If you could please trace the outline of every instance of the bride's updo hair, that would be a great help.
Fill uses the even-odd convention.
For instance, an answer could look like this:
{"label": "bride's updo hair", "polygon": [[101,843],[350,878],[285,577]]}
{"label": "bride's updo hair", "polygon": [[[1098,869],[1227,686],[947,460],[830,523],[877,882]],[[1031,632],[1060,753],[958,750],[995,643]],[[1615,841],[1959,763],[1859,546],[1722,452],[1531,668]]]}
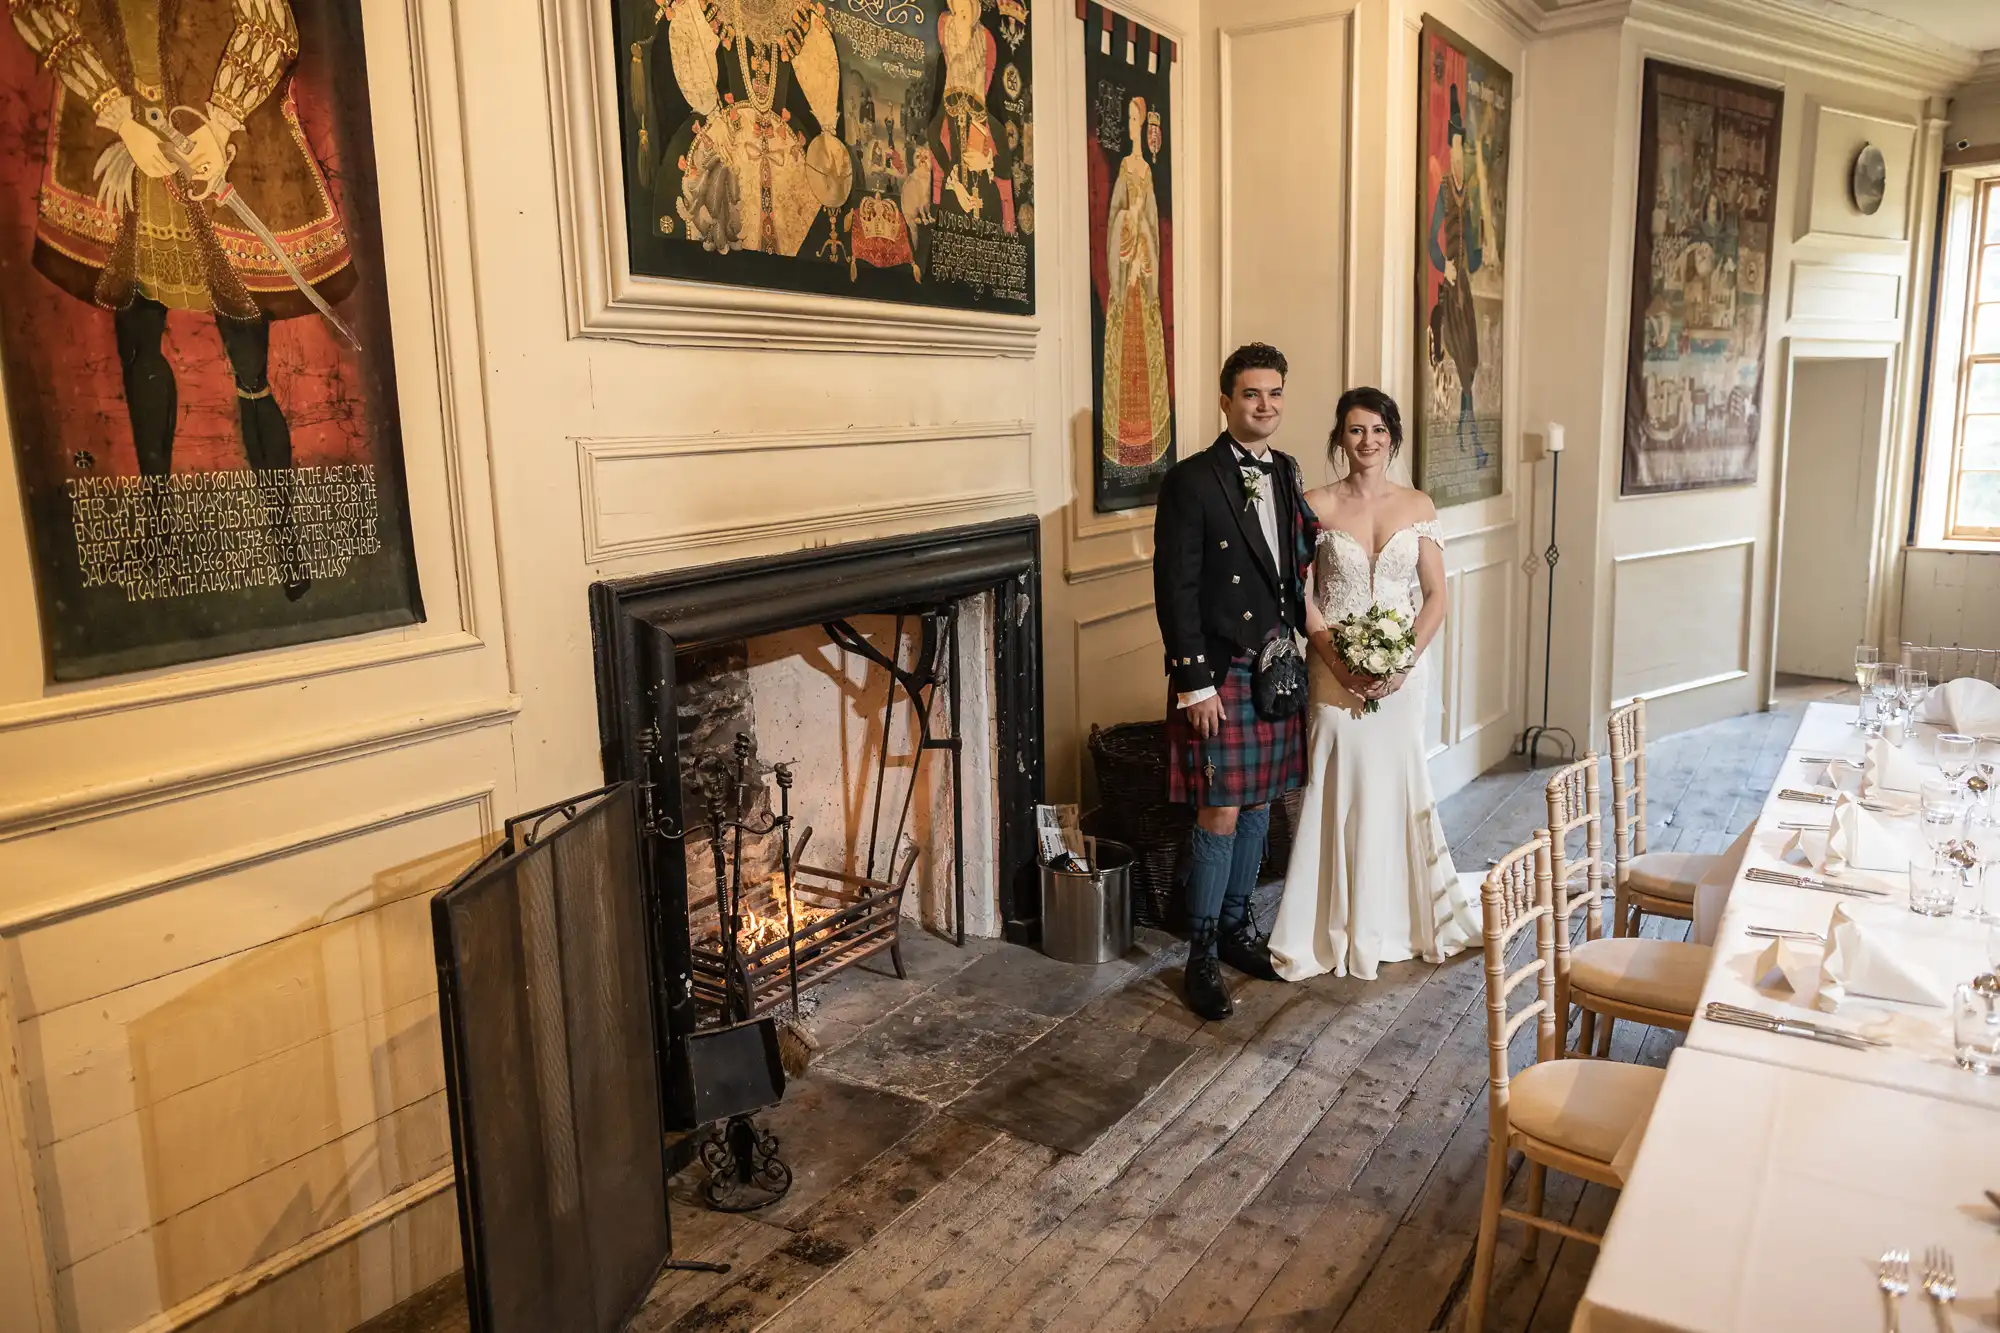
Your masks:
{"label": "bride's updo hair", "polygon": [[1335,424],[1329,436],[1328,455],[1330,460],[1345,461],[1341,441],[1349,413],[1356,409],[1368,411],[1380,417],[1389,432],[1392,444],[1390,456],[1392,462],[1400,452],[1404,437],[1400,409],[1393,398],[1376,387],[1363,386],[1347,390],[1338,401]]}

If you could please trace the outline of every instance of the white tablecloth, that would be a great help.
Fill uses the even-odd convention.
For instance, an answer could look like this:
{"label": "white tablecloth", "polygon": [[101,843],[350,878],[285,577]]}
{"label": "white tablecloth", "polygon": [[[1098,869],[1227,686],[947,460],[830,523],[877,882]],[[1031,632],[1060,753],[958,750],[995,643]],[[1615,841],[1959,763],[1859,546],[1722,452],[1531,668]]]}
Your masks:
{"label": "white tablecloth", "polygon": [[[1773,1014],[1807,1018],[1888,1039],[1894,1044],[1888,1050],[1863,1052],[1711,1022],[1699,1012],[1685,1043],[1688,1048],[1776,1064],[2000,1109],[2000,1079],[1968,1075],[1953,1062],[1950,1009],[1850,998],[1835,1015],[1818,1011],[1813,994],[1798,995],[1783,987],[1759,988],[1756,963],[1771,941],[1746,934],[1751,924],[1826,932],[1836,905],[1853,900],[1824,892],[1758,883],[1739,877],[1729,894],[1712,942],[1715,954],[1700,1004],[1720,1001]],[[1824,766],[1804,762],[1803,755],[1860,757],[1862,738],[1849,724],[1853,708],[1812,704],[1751,837],[1741,865],[1797,872],[1805,868],[1782,859],[1791,832],[1776,827],[1782,821],[1824,821],[1827,808],[1779,798],[1786,788],[1809,788],[1823,780]],[[1966,917],[1939,926],[1950,938],[1931,962],[1948,987],[1986,968],[1986,925]],[[1833,878],[1888,891],[1888,905],[1907,907],[1907,873],[1848,871]],[[1911,857],[1925,852],[1915,816],[1885,817],[1884,823],[1906,839]],[[1911,739],[1905,753],[1927,759],[1928,736]]]}
{"label": "white tablecloth", "polygon": [[[1964,1104],[1685,1048],[1673,1056],[1663,1090],[1572,1327],[1575,1333],[1726,1333],[1880,1333],[1887,1323],[1875,1272],[1883,1250],[1942,1245],[1953,1254],[1960,1292],[1951,1319],[1952,1329],[1991,1329],[2000,1313],[2000,1214],[1981,1192],[2000,1185],[2000,1114]],[[1904,1330],[1932,1333],[1940,1326],[1927,1301],[1912,1293],[1899,1308]]]}
{"label": "white tablecloth", "polygon": [[[1850,999],[1834,1015],[1819,1011],[1813,995],[1757,986],[1756,965],[1769,942],[1746,933],[1751,924],[1825,932],[1841,896],[1745,880],[1737,873],[1725,896],[1710,885],[1697,898],[1696,936],[1713,941],[1714,958],[1701,999],[1840,1025],[1891,1040],[1887,1049],[1864,1052],[1714,1023],[1700,1015],[1672,1061],[1573,1327],[1585,1333],[1877,1331],[1887,1326],[1874,1273],[1883,1250],[1943,1244],[1956,1258],[1961,1293],[1951,1327],[1990,1329],[2000,1322],[2000,1216],[1981,1191],[2000,1188],[2000,1079],[1961,1071],[1950,1058],[1950,1009]],[[1739,846],[1742,868],[1801,869],[1781,859],[1790,834],[1779,821],[1825,821],[1828,807],[1779,799],[1779,791],[1822,783],[1826,770],[1803,756],[1861,757],[1854,708],[1814,704],[1809,709],[1760,818]],[[1927,962],[1953,983],[1983,967],[1987,926],[1969,917],[1934,923],[1942,939]],[[1848,871],[1834,878],[1887,890],[1891,907],[1907,907],[1907,873]],[[1927,1332],[1940,1327],[1931,1310],[1906,1298],[1902,1326]],[[1888,821],[1917,854],[1924,848],[1914,816]],[[1911,739],[1904,753],[1927,762],[1932,731]]]}

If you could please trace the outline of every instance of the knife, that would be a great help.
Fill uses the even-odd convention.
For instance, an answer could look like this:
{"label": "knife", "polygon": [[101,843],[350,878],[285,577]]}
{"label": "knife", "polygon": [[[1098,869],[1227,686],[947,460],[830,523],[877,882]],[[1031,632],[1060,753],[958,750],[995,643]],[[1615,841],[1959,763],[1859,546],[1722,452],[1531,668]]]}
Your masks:
{"label": "knife", "polygon": [[1712,1005],[1707,1016],[1712,1022],[1782,1035],[1798,1037],[1859,1051],[1874,1050],[1877,1044],[1868,1039],[1799,1022],[1760,1014],[1754,1018],[1735,1013],[1717,1012]]}
{"label": "knife", "polygon": [[1718,1001],[1708,1005],[1708,1017],[1723,1022],[1736,1022],[1746,1026],[1789,1026],[1801,1032],[1857,1044],[1863,1047],[1885,1046],[1889,1043],[1884,1040],[1825,1026],[1808,1020],[1786,1018]]}

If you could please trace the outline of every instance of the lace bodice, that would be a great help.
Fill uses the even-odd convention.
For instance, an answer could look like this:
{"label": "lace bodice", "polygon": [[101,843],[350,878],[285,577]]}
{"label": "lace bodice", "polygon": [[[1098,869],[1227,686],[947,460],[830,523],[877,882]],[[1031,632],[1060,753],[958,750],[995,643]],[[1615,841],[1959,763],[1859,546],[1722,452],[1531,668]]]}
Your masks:
{"label": "lace bodice", "polygon": [[1433,519],[1408,525],[1393,533],[1374,560],[1359,540],[1342,530],[1327,527],[1319,535],[1314,568],[1315,597],[1322,615],[1330,624],[1378,605],[1414,616],[1420,597],[1418,566],[1420,543],[1427,538],[1442,549],[1443,541],[1438,522]]}

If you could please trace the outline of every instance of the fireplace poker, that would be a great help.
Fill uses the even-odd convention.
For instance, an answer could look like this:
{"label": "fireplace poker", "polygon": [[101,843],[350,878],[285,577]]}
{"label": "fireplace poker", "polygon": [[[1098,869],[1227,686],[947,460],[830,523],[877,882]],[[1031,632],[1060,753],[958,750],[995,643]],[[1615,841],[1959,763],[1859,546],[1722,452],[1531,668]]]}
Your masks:
{"label": "fireplace poker", "polygon": [[793,896],[793,868],[791,848],[791,820],[789,812],[789,794],[794,780],[789,764],[775,764],[775,775],[779,793],[780,810],[778,823],[781,831],[780,848],[787,939],[788,975],[792,1011],[795,1021],[799,1016],[799,1000],[796,955],[796,929]]}
{"label": "fireplace poker", "polygon": [[739,1003],[730,1007],[729,1022],[746,1021],[751,1017],[748,974],[741,955],[739,933],[741,928],[740,895],[732,887],[724,844],[725,818],[721,791],[712,786],[707,794],[711,852],[714,863],[724,959]]}

